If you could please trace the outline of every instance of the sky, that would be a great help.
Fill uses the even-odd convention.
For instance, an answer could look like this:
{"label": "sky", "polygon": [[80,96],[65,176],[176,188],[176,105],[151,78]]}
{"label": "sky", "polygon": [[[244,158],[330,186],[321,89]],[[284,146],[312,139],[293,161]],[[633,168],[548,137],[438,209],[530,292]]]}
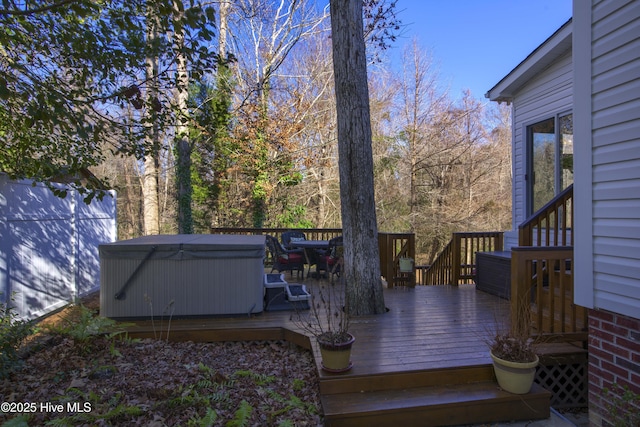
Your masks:
{"label": "sky", "polygon": [[484,100],[487,92],[559,28],[572,17],[572,0],[397,0],[398,15],[404,27],[390,55],[400,55],[404,45],[411,43],[415,37],[419,45],[430,51],[433,63],[438,72],[442,85],[449,88],[451,98],[459,98],[464,89],[469,89],[474,97]]}

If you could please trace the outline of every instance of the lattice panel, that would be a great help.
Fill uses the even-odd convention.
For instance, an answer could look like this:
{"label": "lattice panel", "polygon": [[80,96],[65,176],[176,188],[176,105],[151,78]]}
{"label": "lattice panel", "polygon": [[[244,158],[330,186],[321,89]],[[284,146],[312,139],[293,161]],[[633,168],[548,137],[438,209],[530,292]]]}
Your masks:
{"label": "lattice panel", "polygon": [[544,388],[552,393],[551,406],[558,409],[565,408],[571,408],[586,407],[588,400],[588,389],[587,366],[586,361],[581,363],[560,364],[548,365],[539,365],[537,369],[535,381]]}

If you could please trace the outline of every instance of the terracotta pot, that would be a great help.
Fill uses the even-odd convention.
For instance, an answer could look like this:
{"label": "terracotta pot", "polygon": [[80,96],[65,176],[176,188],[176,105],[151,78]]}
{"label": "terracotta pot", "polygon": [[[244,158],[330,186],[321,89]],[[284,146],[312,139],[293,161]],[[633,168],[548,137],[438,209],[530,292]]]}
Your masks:
{"label": "terracotta pot", "polygon": [[318,340],[322,358],[322,367],[324,371],[336,373],[345,372],[352,368],[352,364],[350,360],[351,349],[355,339],[350,333],[350,340],[346,342],[334,344],[335,343],[323,342]]}
{"label": "terracotta pot", "polygon": [[536,360],[532,362],[513,362],[498,358],[491,351],[490,354],[493,361],[494,370],[499,386],[504,390],[516,394],[525,394],[530,391],[534,380],[536,369],[535,369],[539,362],[538,356],[536,354]]}

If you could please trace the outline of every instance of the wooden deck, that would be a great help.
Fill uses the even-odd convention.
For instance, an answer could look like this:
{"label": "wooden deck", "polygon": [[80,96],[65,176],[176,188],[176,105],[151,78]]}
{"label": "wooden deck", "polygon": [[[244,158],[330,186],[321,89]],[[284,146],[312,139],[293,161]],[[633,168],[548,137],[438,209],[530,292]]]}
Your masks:
{"label": "wooden deck", "polygon": [[[352,352],[353,370],[340,376],[378,374],[479,365],[491,363],[484,340],[497,322],[505,322],[509,312],[508,302],[483,292],[477,291],[473,285],[439,286],[397,287],[385,290],[385,304],[389,311],[381,315],[356,317],[351,322],[351,330],[356,339]],[[291,311],[264,311],[260,314],[223,317],[171,319],[170,332],[176,334],[175,339],[188,339],[185,335],[206,337],[213,340],[279,339],[285,336],[279,329],[285,329],[302,334],[291,320]],[[155,328],[150,320],[135,320],[129,332],[149,336],[155,331],[160,332],[159,320],[155,319]],[[318,279],[295,280],[287,276],[289,283],[304,283],[312,294],[319,283]],[[299,338],[299,344],[304,343],[304,338]],[[167,319],[162,326],[167,329]]]}
{"label": "wooden deck", "polygon": [[440,286],[406,288],[398,287],[385,290],[385,303],[389,310],[387,314],[357,318],[351,322],[353,333],[357,340],[352,351],[353,375],[367,375],[402,371],[406,372],[487,364],[491,363],[485,342],[488,333],[495,327],[496,319],[503,319],[508,312],[508,306],[504,301],[487,294],[476,291],[474,286],[462,285],[458,287]]}
{"label": "wooden deck", "polygon": [[[291,311],[264,312],[256,315],[219,318],[171,319],[170,339],[201,341],[236,340],[288,340],[313,351],[320,378],[320,388],[326,425],[397,425],[398,420],[420,420],[420,425],[451,425],[549,417],[549,393],[537,388],[530,393],[532,400],[509,394],[500,390],[495,383],[485,340],[499,322],[504,322],[509,312],[508,302],[492,295],[476,290],[474,285],[456,286],[422,286],[385,289],[385,303],[389,311],[381,315],[352,318],[350,330],[356,338],[352,353],[353,369],[346,373],[330,374],[320,369],[320,356],[315,342],[299,331],[290,319]],[[133,336],[152,337],[159,325],[146,320],[137,322],[129,329]],[[318,279],[295,280],[286,273],[288,283],[304,283],[311,292],[319,285]],[[424,418],[428,412],[431,421],[425,423]],[[462,405],[463,411],[454,405]]]}

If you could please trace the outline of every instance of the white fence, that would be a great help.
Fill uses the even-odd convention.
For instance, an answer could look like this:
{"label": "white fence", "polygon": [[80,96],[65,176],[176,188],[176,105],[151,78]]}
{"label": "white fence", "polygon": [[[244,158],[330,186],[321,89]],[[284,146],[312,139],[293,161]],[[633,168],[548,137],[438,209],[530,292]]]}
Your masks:
{"label": "white fence", "polygon": [[8,303],[13,293],[14,299],[13,306],[22,319],[31,319],[39,317],[99,288],[100,284],[100,266],[98,245],[115,241],[117,236],[115,191],[101,201],[95,200],[87,206],[77,192],[70,191],[65,199],[58,198],[44,185],[34,185],[29,181],[11,181],[4,174],[0,174],[0,302]]}

